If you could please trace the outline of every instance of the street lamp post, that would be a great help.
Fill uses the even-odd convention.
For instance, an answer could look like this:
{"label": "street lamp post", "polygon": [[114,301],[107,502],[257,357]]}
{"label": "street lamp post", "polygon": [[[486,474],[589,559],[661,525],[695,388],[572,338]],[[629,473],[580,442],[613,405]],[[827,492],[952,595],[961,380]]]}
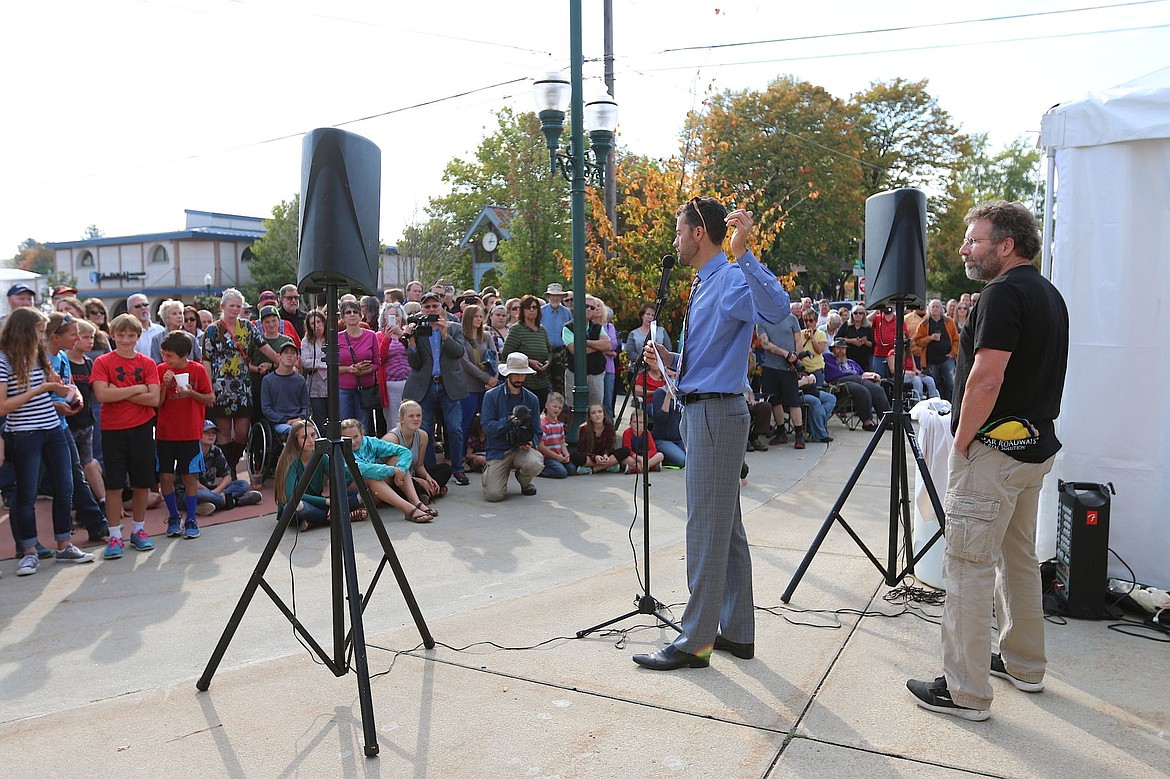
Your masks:
{"label": "street lamp post", "polygon": [[[587,181],[597,187],[604,187],[605,170],[613,143],[617,120],[617,104],[607,95],[584,104],[582,85],[583,74],[582,19],[581,0],[570,0],[570,77],[568,81],[555,72],[534,83],[534,94],[550,156],[550,170],[560,171],[570,184],[572,256],[572,273],[574,337],[574,386],[572,396],[573,421],[565,432],[568,440],[575,444],[578,427],[585,421],[588,404],[585,345],[587,328],[585,296],[586,265],[585,256],[585,188]],[[570,141],[567,155],[558,149],[567,106],[570,117]],[[592,159],[587,156],[584,141],[584,121],[589,121]]]}
{"label": "street lamp post", "polygon": [[204,275],[205,293],[208,297],[210,297],[212,289],[213,278],[210,272]]}

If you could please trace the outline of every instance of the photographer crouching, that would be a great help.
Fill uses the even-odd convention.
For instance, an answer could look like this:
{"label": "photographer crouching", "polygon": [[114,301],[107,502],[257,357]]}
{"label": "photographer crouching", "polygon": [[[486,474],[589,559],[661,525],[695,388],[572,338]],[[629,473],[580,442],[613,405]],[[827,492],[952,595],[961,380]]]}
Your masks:
{"label": "photographer crouching", "polygon": [[525,377],[536,372],[530,367],[527,355],[513,351],[499,370],[505,381],[485,393],[481,414],[481,422],[488,441],[487,462],[483,472],[482,482],[485,498],[490,502],[500,501],[506,496],[508,476],[514,470],[523,495],[535,495],[537,490],[532,480],[543,470],[543,458],[536,448],[540,440],[541,428],[538,422],[540,410],[537,396],[524,388]]}

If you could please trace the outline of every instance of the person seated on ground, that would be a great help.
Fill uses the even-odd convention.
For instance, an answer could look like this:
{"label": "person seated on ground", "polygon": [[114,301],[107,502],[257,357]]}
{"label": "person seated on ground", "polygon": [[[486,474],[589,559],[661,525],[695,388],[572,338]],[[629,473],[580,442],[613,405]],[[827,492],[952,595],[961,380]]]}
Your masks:
{"label": "person seated on ground", "polygon": [[466,470],[479,473],[483,471],[486,464],[487,439],[482,427],[480,417],[477,412],[472,418],[466,434],[466,447],[465,460]]}
{"label": "person seated on ground", "polygon": [[449,463],[445,462],[436,463],[433,469],[426,469],[424,454],[430,443],[428,434],[422,428],[422,406],[413,400],[404,400],[400,405],[398,411],[398,425],[390,430],[382,439],[403,446],[410,450],[411,456],[410,470],[416,491],[425,501],[430,501],[446,495],[448,490],[447,483],[452,475],[452,469]]}
{"label": "person seated on ground", "polygon": [[663,388],[655,392],[649,408],[656,444],[659,450],[664,456],[663,467],[684,468],[686,460],[686,451],[680,430],[682,415],[681,405]]}
{"label": "person seated on ground", "polygon": [[572,474],[588,474],[592,471],[584,466],[584,458],[578,453],[570,453],[564,434],[565,425],[561,417],[564,406],[564,395],[554,391],[549,393],[545,403],[545,408],[540,417],[542,435],[537,449],[544,459],[544,469],[537,475],[546,478],[564,478]]}
{"label": "person seated on ground", "polygon": [[630,425],[623,434],[622,441],[622,449],[629,452],[621,463],[626,474],[635,474],[643,472],[642,448],[645,443],[646,449],[646,468],[650,471],[660,471],[665,456],[657,448],[654,437],[650,431],[645,428],[643,410],[638,408],[631,411]]}
{"label": "person seated on ground", "polygon": [[406,520],[417,523],[426,523],[438,516],[438,511],[430,507],[420,499],[410,475],[412,456],[410,450],[402,445],[365,435],[364,427],[358,419],[351,418],[341,421],[342,437],[349,437],[359,471],[375,499],[397,508],[402,511]]}
{"label": "person seated on ground", "polygon": [[586,456],[585,464],[594,474],[603,471],[616,473],[621,471],[621,464],[630,453],[623,448],[615,449],[614,444],[616,435],[614,425],[601,404],[592,404],[587,409],[587,421],[579,427],[577,450]]}
{"label": "person seated on ground", "polygon": [[203,432],[200,444],[202,449],[205,470],[199,475],[200,486],[197,492],[197,502],[196,513],[200,516],[207,516],[219,510],[229,510],[238,505],[245,506],[257,504],[263,499],[260,491],[250,489],[250,481],[242,479],[233,479],[231,469],[223,452],[215,443],[219,431],[215,421],[207,420],[203,422]]}
{"label": "person seated on ground", "polygon": [[808,420],[809,440],[818,443],[828,443],[833,440],[827,430],[827,423],[835,409],[836,401],[835,396],[819,387],[815,375],[808,373],[800,372],[798,380],[799,389],[808,399]]}
{"label": "person seated on ground", "polygon": [[880,384],[880,377],[872,371],[863,371],[859,364],[847,358],[847,345],[844,339],[838,338],[833,343],[831,349],[832,357],[826,361],[825,376],[829,384],[843,387],[851,396],[855,413],[862,422],[862,430],[871,431],[877,429],[873,412],[884,413],[890,409],[888,399]]}
{"label": "person seated on ground", "polygon": [[[313,454],[318,435],[315,425],[310,420],[298,419],[292,421],[287,441],[277,462],[275,474],[275,495],[277,506],[277,521],[281,518]],[[312,527],[320,527],[329,525],[330,492],[328,485],[331,471],[329,455],[323,455],[294,511],[294,515],[290,525],[304,531]],[[356,489],[349,485],[347,492],[351,521],[365,518],[366,513]]]}
{"label": "person seated on ground", "polygon": [[293,420],[311,418],[311,409],[307,381],[296,369],[300,355],[300,349],[290,340],[282,345],[278,351],[279,359],[276,369],[262,378],[260,408],[266,419],[273,424],[275,432],[282,437],[288,434]]}
{"label": "person seated on ground", "polygon": [[528,355],[514,350],[498,369],[505,381],[485,393],[482,415],[484,429],[488,437],[487,463],[482,478],[482,486],[486,500],[493,502],[502,500],[506,496],[509,473],[515,472],[522,494],[527,496],[536,495],[537,489],[532,480],[543,470],[544,460],[537,449],[542,441],[542,432],[539,420],[540,408],[536,395],[524,387],[526,377],[537,372],[531,367]]}

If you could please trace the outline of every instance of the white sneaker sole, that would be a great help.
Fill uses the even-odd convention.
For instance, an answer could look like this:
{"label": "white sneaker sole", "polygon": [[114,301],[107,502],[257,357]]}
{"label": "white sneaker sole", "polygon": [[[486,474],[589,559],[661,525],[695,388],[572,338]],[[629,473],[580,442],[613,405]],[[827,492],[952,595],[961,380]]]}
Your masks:
{"label": "white sneaker sole", "polygon": [[1038,693],[1044,691],[1046,685],[1042,682],[1036,683],[1030,683],[1016,678],[1008,673],[1002,672],[995,670],[991,670],[991,675],[1000,678],[1010,681],[1018,690],[1030,693]]}
{"label": "white sneaker sole", "polygon": [[925,709],[938,713],[946,714],[970,721],[986,721],[991,715],[991,710],[978,710],[954,706],[939,706],[931,704],[923,700],[913,693],[908,691],[918,706]]}

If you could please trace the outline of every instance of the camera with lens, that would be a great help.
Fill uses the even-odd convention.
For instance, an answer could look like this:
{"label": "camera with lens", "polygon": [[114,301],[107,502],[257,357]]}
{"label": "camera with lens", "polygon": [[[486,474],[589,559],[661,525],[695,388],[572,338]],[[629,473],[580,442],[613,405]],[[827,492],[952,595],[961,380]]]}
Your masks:
{"label": "camera with lens", "polygon": [[503,432],[503,437],[510,448],[518,448],[525,445],[531,445],[536,437],[530,410],[527,406],[521,404],[514,407],[508,419],[509,425]]}
{"label": "camera with lens", "polygon": [[423,327],[439,320],[441,314],[430,314],[418,312],[407,317],[406,324],[413,324],[417,327]]}

